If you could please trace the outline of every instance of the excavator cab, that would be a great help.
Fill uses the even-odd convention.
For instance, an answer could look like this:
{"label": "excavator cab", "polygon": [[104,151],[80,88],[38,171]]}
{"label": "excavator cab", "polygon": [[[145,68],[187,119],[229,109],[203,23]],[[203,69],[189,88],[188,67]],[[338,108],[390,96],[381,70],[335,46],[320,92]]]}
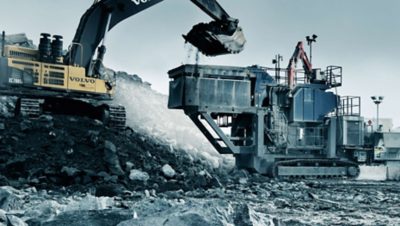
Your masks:
{"label": "excavator cab", "polygon": [[[183,35],[184,39],[191,44],[199,49],[200,52],[207,56],[216,56],[226,54],[233,54],[241,52],[244,48],[246,40],[243,33],[242,28],[237,26],[238,21],[239,20],[235,20],[228,23],[221,21],[213,21],[209,23],[202,23],[195,25],[187,35]],[[231,26],[232,24],[237,25],[235,26]]]}

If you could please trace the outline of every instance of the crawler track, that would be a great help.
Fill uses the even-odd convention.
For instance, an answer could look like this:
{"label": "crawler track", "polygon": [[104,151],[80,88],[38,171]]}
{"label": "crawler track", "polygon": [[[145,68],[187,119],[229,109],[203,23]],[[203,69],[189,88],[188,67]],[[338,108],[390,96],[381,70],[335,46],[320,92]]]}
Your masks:
{"label": "crawler track", "polygon": [[350,179],[355,178],[359,175],[360,171],[359,166],[355,163],[348,161],[337,160],[323,159],[299,159],[297,160],[289,160],[279,161],[275,163],[272,169],[272,177],[280,179],[292,179],[303,178],[307,179],[320,178],[329,179],[342,178],[348,178]]}
{"label": "crawler track", "polygon": [[43,99],[24,98],[20,98],[22,99],[19,99],[16,105],[15,114],[18,115],[32,119],[37,119],[42,113],[42,109],[41,104],[43,103]]}
{"label": "crawler track", "polygon": [[126,119],[126,112],[125,107],[121,106],[109,106],[108,109],[108,119],[106,119],[106,123],[109,127],[119,129],[121,129],[125,127]]}
{"label": "crawler track", "polygon": [[25,98],[26,97],[17,99],[15,111],[15,116],[31,119],[38,119],[43,113],[50,114],[57,114],[74,115],[87,117],[100,120],[107,126],[114,129],[121,129],[125,128],[126,118],[126,111],[124,106],[114,106],[103,103],[95,103],[78,99],[60,98],[51,98],[47,97],[43,98],[37,98],[33,97]]}

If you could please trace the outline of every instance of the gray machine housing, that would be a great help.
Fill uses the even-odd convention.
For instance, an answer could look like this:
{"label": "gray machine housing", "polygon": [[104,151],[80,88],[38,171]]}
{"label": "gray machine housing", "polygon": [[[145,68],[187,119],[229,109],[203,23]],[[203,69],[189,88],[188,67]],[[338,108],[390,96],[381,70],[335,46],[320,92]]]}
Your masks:
{"label": "gray machine housing", "polygon": [[[170,83],[170,93],[168,106],[172,109],[182,109],[192,120],[220,154],[234,154],[237,167],[275,176],[304,176],[323,175],[330,176],[345,175],[356,176],[355,168],[359,164],[371,164],[381,161],[395,161],[400,160],[400,134],[375,132],[368,134],[365,129],[364,119],[360,114],[360,97],[341,97],[329,90],[341,85],[342,67],[330,66],[323,72],[319,71],[318,80],[310,80],[305,77],[297,76],[296,84],[292,90],[286,84],[286,76],[280,76],[276,71],[275,78],[268,73],[270,69],[257,66],[243,67],[199,65],[183,65],[169,71]],[[394,145],[382,147],[383,142]],[[380,153],[379,158],[376,154],[378,149]],[[381,141],[381,147],[377,149]]]}

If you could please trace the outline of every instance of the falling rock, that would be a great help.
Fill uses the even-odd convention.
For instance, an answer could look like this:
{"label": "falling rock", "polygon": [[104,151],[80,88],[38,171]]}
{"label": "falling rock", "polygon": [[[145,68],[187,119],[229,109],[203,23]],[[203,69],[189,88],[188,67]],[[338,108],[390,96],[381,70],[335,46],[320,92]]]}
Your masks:
{"label": "falling rock", "polygon": [[129,176],[130,180],[135,181],[146,181],[150,178],[148,173],[138,170],[134,169],[130,171],[130,175]]}
{"label": "falling rock", "polygon": [[166,164],[162,167],[161,171],[162,170],[163,175],[167,178],[173,178],[176,174],[175,170],[168,164]]}

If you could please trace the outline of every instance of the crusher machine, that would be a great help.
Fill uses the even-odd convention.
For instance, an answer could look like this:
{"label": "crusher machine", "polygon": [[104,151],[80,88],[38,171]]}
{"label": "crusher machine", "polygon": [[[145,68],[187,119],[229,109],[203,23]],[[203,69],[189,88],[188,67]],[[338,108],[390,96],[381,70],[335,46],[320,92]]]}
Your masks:
{"label": "crusher machine", "polygon": [[[312,69],[302,48],[300,41],[287,69],[267,68],[258,66],[244,67],[200,65],[183,65],[169,71],[170,83],[170,93],[168,107],[172,109],[182,109],[191,119],[220,154],[234,154],[237,167],[280,178],[315,177],[326,178],[337,177],[356,178],[360,172],[360,165],[373,165],[380,164],[391,165],[399,168],[400,160],[400,133],[379,131],[366,124],[361,114],[360,96],[340,96],[334,92],[342,83],[342,66],[328,66],[325,70]],[[303,54],[303,69],[299,70],[293,66],[300,52]]]}

